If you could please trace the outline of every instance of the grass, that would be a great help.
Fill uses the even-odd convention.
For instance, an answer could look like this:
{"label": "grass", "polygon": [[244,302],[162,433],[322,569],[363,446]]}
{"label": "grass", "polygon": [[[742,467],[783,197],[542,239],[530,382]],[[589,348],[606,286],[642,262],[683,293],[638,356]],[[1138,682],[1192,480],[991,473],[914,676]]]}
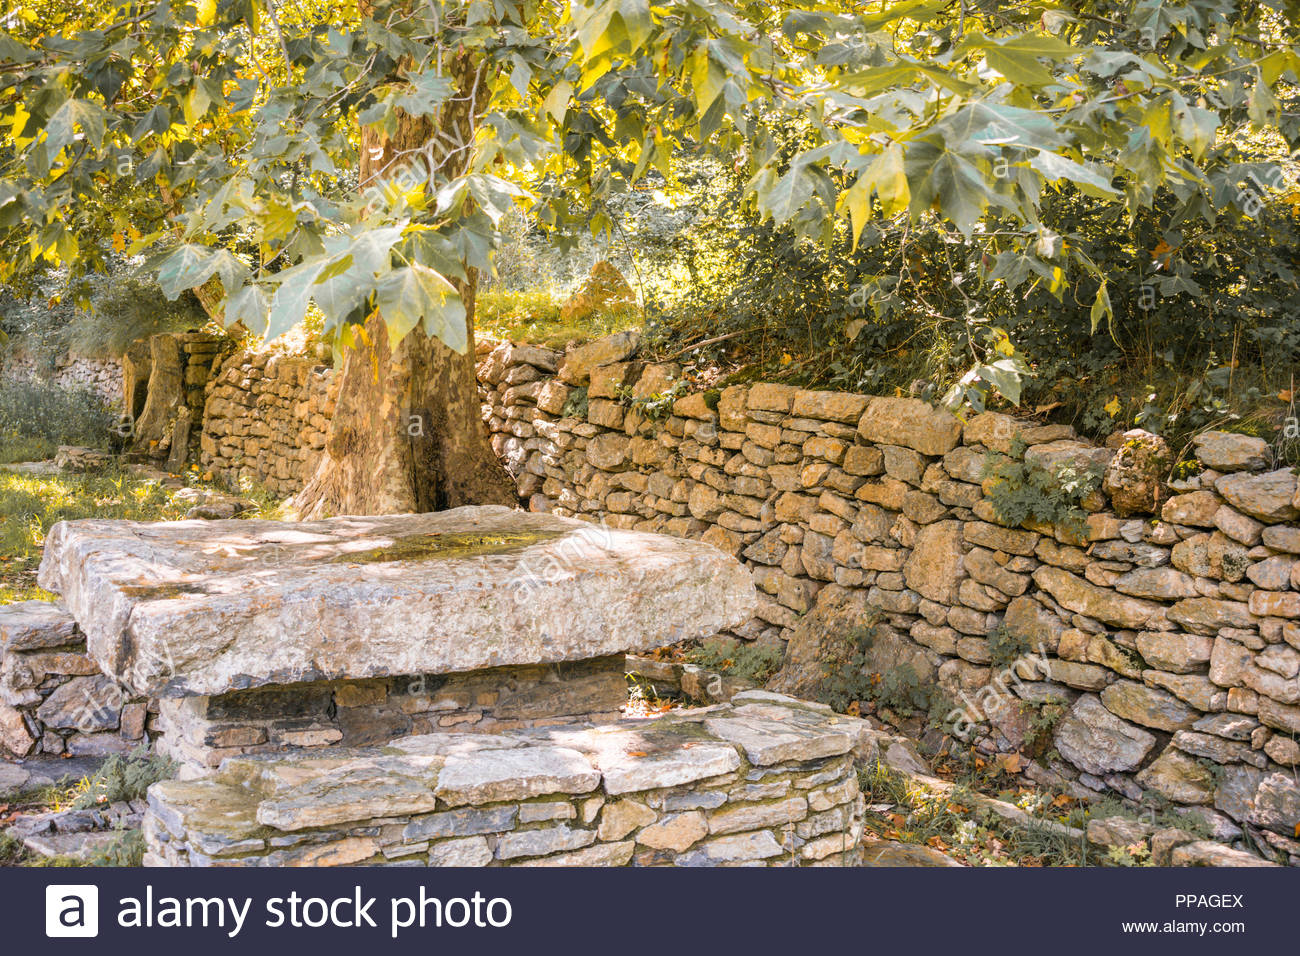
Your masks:
{"label": "grass", "polygon": [[112,428],[115,422],[113,414],[98,396],[84,389],[62,389],[50,383],[34,381],[0,383],[0,463],[52,458],[59,444],[107,447],[113,437]]}
{"label": "grass", "polygon": [[0,464],[31,461],[40,461],[53,458],[57,452],[59,442],[49,438],[11,434],[6,434],[0,446]]}
{"label": "grass", "polygon": [[[11,812],[44,812],[86,809],[116,803],[143,799],[150,784],[175,776],[176,764],[170,758],[150,752],[145,745],[128,754],[111,756],[94,775],[77,780],[69,777],[19,798],[3,810]],[[0,867],[140,867],[145,848],[142,832],[119,827],[111,840],[91,853],[84,861],[67,857],[47,857],[28,851],[20,840],[0,830]]]}
{"label": "grass", "polygon": [[[175,500],[175,493],[156,481],[143,479],[114,467],[102,471],[80,474],[30,475],[0,470],[0,604],[32,599],[52,600],[55,596],[37,587],[35,577],[46,535],[57,521],[87,518],[105,518],[147,521],[180,519],[193,503]],[[256,517],[283,517],[278,501],[254,489],[240,489],[259,504]],[[192,485],[219,492],[219,487],[186,476]]]}
{"label": "grass", "polygon": [[1030,805],[1042,814],[1042,823],[1015,824],[978,805],[974,791],[962,783],[942,793],[931,790],[878,762],[859,771],[859,783],[865,795],[867,806],[865,829],[880,839],[929,846],[971,866],[1070,866],[1097,865],[1100,861],[1089,855],[1087,844],[1072,839],[1049,824],[1060,822],[1047,816],[1054,808],[1052,801],[1035,801]]}
{"label": "grass", "polygon": [[172,495],[158,483],[142,481],[124,472],[110,470],[98,473],[37,475],[0,471],[0,600],[9,601],[46,598],[48,594],[35,586],[35,575],[46,535],[57,521],[83,518],[123,518],[139,520],[179,519],[187,506],[172,501]]}
{"label": "grass", "polygon": [[480,292],[475,300],[475,322],[478,333],[490,337],[560,349],[572,344],[582,344],[641,324],[643,316],[639,306],[598,312],[577,321],[567,321],[561,318],[560,307],[547,292]]}

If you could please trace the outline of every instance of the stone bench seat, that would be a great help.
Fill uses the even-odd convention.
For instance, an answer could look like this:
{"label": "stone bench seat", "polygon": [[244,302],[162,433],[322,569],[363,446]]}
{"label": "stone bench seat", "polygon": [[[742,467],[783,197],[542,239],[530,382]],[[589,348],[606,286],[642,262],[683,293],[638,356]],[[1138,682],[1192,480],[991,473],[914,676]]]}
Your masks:
{"label": "stone bench seat", "polygon": [[756,606],[756,590],[740,562],[707,544],[485,505],[423,515],[336,518],[300,523],[248,520],[141,523],[107,519],[58,523],[48,537],[39,574],[41,586],[59,593],[87,637],[88,653],[106,673],[136,693],[167,698],[217,695],[259,686],[408,675],[462,673],[486,668],[576,661],[647,649],[713,633],[748,620]]}
{"label": "stone bench seat", "polygon": [[158,782],[149,791],[144,829],[148,850],[144,863],[155,866],[342,865],[843,865],[857,862],[863,810],[854,759],[875,745],[866,722],[833,714],[828,708],[761,691],[737,694],[732,704],[681,711],[653,720],[577,724],[497,734],[442,733],[402,738],[371,748],[333,748],[288,756],[239,757],[226,760],[217,773],[199,780]]}

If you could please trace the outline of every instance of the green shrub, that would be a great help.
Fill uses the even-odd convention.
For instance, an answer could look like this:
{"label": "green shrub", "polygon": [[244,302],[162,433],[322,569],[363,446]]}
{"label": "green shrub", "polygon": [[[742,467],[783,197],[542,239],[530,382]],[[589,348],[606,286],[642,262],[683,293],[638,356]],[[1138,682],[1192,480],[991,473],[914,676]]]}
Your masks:
{"label": "green shrub", "polygon": [[141,867],[146,849],[146,845],[142,832],[137,829],[120,829],[114,840],[96,850],[88,857],[86,865],[93,867]]}
{"label": "green shrub", "polygon": [[204,326],[209,319],[195,297],[187,292],[175,301],[167,301],[153,276],[137,263],[115,256],[107,266],[109,273],[84,276],[71,283],[63,273],[52,273],[20,295],[0,293],[0,332],[7,332],[13,347],[33,357],[39,364],[52,368],[58,356],[70,350],[89,357],[118,357],[136,339],[159,332],[180,331]]}
{"label": "green shrub", "polygon": [[175,774],[176,764],[169,758],[150,751],[147,745],[141,745],[127,755],[112,755],[93,777],[83,780],[71,805],[73,809],[88,809],[103,804],[142,799],[149,786],[158,781],[171,778]]}
{"label": "green shrub", "polygon": [[1002,624],[988,634],[988,649],[994,665],[998,668],[1005,668],[1026,654],[1034,650],[1032,644],[1028,640],[1018,636]]}
{"label": "green shrub", "polygon": [[1062,465],[1051,471],[1036,462],[1002,458],[990,452],[985,461],[983,478],[993,480],[987,497],[1000,521],[1009,526],[1016,527],[1030,520],[1056,526],[1075,533],[1082,529],[1087,513],[1081,506],[1082,501],[1100,486],[1102,476],[1095,470],[1081,470],[1069,465]]}
{"label": "green shrub", "polygon": [[585,418],[588,411],[588,388],[584,386],[572,389],[561,410],[561,417],[570,417]]}
{"label": "green shrub", "polygon": [[720,673],[759,684],[765,683],[781,666],[784,654],[780,648],[771,644],[743,642],[721,637],[708,638],[685,655],[689,662]]}
{"label": "green shrub", "polygon": [[112,429],[116,422],[114,414],[96,393],[83,389],[65,389],[39,381],[0,383],[0,461],[15,461],[52,457],[59,444],[82,445],[101,448],[108,447],[114,435]]}
{"label": "green shrub", "polygon": [[1056,726],[1069,708],[1063,703],[1046,701],[1032,707],[1028,722],[1028,728],[1022,749],[1036,759],[1045,757],[1052,748]]}
{"label": "green shrub", "polygon": [[175,301],[168,301],[153,278],[140,273],[128,273],[107,284],[97,296],[92,297],[93,310],[75,312],[64,333],[63,340],[66,347],[77,354],[102,358],[119,357],[136,339],[163,332],[177,332],[200,328],[208,322],[208,316],[193,295],[187,292]]}
{"label": "green shrub", "polygon": [[678,399],[684,397],[689,391],[689,383],[682,378],[662,392],[641,398],[634,398],[634,388],[630,386],[615,386],[615,399],[620,403],[639,410],[648,418],[654,421],[660,421],[670,416],[673,406]]}
{"label": "green shrub", "polygon": [[870,621],[861,627],[844,635],[840,652],[826,655],[822,663],[822,676],[814,696],[838,711],[845,711],[853,701],[871,701],[874,690],[873,676],[869,669],[868,653],[875,639],[875,621]]}
{"label": "green shrub", "polygon": [[475,302],[475,321],[479,334],[517,342],[521,341],[555,349],[562,349],[569,345],[585,343],[639,324],[641,317],[640,309],[632,306],[598,310],[580,319],[562,319],[556,298],[546,291],[526,291],[516,292],[490,291],[478,293]]}

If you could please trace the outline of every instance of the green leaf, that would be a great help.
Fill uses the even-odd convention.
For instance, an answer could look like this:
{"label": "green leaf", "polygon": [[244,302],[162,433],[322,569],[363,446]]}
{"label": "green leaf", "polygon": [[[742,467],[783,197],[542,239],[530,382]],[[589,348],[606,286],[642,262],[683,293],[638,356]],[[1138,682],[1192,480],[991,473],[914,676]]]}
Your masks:
{"label": "green leaf", "polygon": [[793,218],[804,205],[813,197],[815,182],[805,165],[796,160],[785,174],[775,181],[770,187],[757,195],[759,208],[764,217],[771,216],[776,225],[783,225]]}
{"label": "green leaf", "polygon": [[275,339],[289,331],[303,320],[312,295],[315,282],[326,264],[318,260],[309,260],[276,275],[279,285],[272,299],[263,338],[269,341]]}
{"label": "green leaf", "polygon": [[205,246],[187,243],[175,249],[159,266],[158,281],[165,297],[170,301],[176,300],[182,292],[200,285],[215,271],[215,251]]}
{"label": "green leaf", "polygon": [[927,141],[918,141],[908,149],[905,166],[911,190],[910,208],[914,219],[933,209],[953,223],[964,235],[970,235],[976,222],[981,218],[992,198],[990,191],[979,169],[965,158]]}
{"label": "green leaf", "polygon": [[1024,377],[1032,373],[1019,358],[1013,357],[1004,357],[990,363],[982,363],[974,367],[974,371],[980,379],[992,386],[1013,405],[1019,405]]}
{"label": "green leaf", "polygon": [[1213,142],[1220,123],[1218,114],[1211,110],[1186,105],[1175,114],[1180,138],[1188,144],[1194,158],[1199,161]]}
{"label": "green leaf", "polygon": [[434,114],[453,95],[454,87],[449,77],[440,75],[433,70],[421,73],[408,75],[407,80],[413,85],[410,90],[397,96],[394,101],[394,105],[415,116]]}
{"label": "green leaf", "polygon": [[132,141],[137,144],[146,136],[152,133],[161,133],[167,131],[171,124],[170,112],[166,106],[156,105],[144,114],[134,128],[132,134]]}
{"label": "green leaf", "polygon": [[1248,104],[1248,114],[1252,123],[1258,128],[1276,125],[1281,111],[1281,105],[1257,69],[1255,82],[1252,89]]}
{"label": "green leaf", "polygon": [[698,48],[692,59],[691,84],[695,94],[697,113],[702,116],[706,113],[722,92],[727,79],[726,73],[710,54],[708,45]]}
{"label": "green leaf", "polygon": [[166,298],[172,302],[185,290],[201,286],[214,274],[219,277],[224,291],[228,293],[243,284],[249,274],[248,266],[229,250],[186,243],[171,252],[159,265],[158,282]]}
{"label": "green leaf", "polygon": [[245,286],[227,298],[224,309],[223,320],[226,327],[241,323],[251,331],[266,328],[269,308],[263,288],[255,283]]}
{"label": "green leaf", "polygon": [[46,139],[44,144],[51,158],[75,140],[75,128],[80,127],[88,142],[99,148],[102,144],[105,132],[105,111],[96,104],[85,100],[69,99],[64,101],[45,126]]}
{"label": "green leaf", "polygon": [[326,241],[326,250],[334,255],[321,269],[314,280],[311,296],[324,315],[327,327],[332,328],[342,324],[352,312],[362,307],[376,286],[376,279],[392,270],[392,247],[401,240],[406,223],[402,221],[394,225],[361,231],[355,237],[332,237]]}
{"label": "green leaf", "polygon": [[911,198],[911,192],[905,169],[905,160],[901,144],[894,143],[881,153],[858,181],[868,189],[874,189],[880,200],[885,216],[891,217],[907,209]]}
{"label": "green leaf", "polygon": [[289,235],[297,226],[297,212],[292,205],[275,200],[271,200],[266,205],[264,212],[257,217],[261,227],[261,238],[263,242],[273,243]]}
{"label": "green leaf", "polygon": [[395,269],[379,282],[377,288],[377,305],[389,331],[390,339],[394,344],[422,322],[426,333],[439,339],[456,352],[464,354],[468,347],[468,338],[465,307],[459,295],[449,281],[433,270],[417,263],[412,265]]}
{"label": "green leaf", "polygon": [[467,177],[469,190],[478,206],[489,218],[495,227],[503,216],[513,205],[515,200],[528,195],[523,189],[513,183],[496,176],[484,174],[475,174]]}
{"label": "green leaf", "polygon": [[[1050,117],[1037,111],[982,101],[965,105],[950,117],[935,125],[934,130],[943,133],[945,145],[954,152],[987,155],[990,151],[987,147],[1006,145],[1039,149],[1055,149],[1064,146],[1067,140]],[[966,144],[974,144],[977,148],[969,148]]]}
{"label": "green leaf", "polygon": [[1099,288],[1090,312],[1091,330],[1095,334],[1103,318],[1108,321],[1113,321],[1113,311],[1108,291],[1107,283],[1103,281]]}
{"label": "green leaf", "polygon": [[1052,152],[1040,152],[1030,160],[1030,166],[1050,181],[1065,179],[1075,183],[1086,193],[1101,198],[1112,198],[1120,195],[1120,191],[1111,186],[1110,177],[1104,174],[1103,169],[1093,164],[1084,165],[1068,158]]}
{"label": "green leaf", "polygon": [[619,13],[633,48],[639,48],[652,33],[654,26],[651,16],[649,0],[622,0],[619,4]]}
{"label": "green leaf", "polygon": [[1037,87],[1048,86],[1057,82],[1056,77],[1040,62],[1041,58],[1059,59],[1074,56],[1078,51],[1069,44],[1055,37],[1039,34],[1025,34],[1002,40],[990,41],[983,37],[972,37],[963,49],[983,49],[988,65],[1013,82],[1026,86]]}
{"label": "green leaf", "polygon": [[543,107],[556,123],[562,123],[566,115],[573,89],[572,84],[565,80],[560,80],[552,89],[544,101]]}
{"label": "green leaf", "polygon": [[852,246],[851,251],[856,252],[861,233],[870,216],[871,208],[870,201],[871,189],[864,174],[852,187],[843,194],[842,201],[843,207],[849,212],[852,236]]}

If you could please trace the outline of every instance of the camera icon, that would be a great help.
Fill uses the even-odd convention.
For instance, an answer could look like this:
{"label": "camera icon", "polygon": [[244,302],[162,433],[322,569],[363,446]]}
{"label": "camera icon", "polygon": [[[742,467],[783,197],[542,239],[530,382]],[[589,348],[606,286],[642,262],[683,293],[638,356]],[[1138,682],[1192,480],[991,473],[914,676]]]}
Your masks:
{"label": "camera icon", "polygon": [[93,885],[59,884],[46,886],[46,936],[54,938],[92,938],[97,936],[99,928],[98,899],[98,887]]}

